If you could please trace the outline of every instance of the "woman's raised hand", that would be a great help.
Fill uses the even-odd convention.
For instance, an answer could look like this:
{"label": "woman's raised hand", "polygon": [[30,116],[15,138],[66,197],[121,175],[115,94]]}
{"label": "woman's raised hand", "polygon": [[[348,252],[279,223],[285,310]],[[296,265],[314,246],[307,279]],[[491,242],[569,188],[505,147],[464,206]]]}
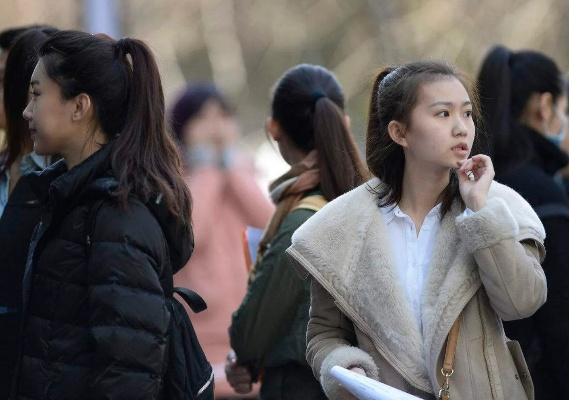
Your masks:
{"label": "woman's raised hand", "polygon": [[466,160],[458,162],[456,168],[459,180],[459,187],[461,196],[467,208],[473,211],[478,211],[486,204],[488,192],[495,174],[492,162],[489,156],[485,155],[476,155]]}

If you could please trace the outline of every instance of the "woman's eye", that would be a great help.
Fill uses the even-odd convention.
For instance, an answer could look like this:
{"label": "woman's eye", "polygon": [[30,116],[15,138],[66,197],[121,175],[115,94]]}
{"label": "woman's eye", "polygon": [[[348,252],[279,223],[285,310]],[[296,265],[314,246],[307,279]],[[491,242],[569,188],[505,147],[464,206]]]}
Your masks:
{"label": "woman's eye", "polygon": [[450,115],[449,112],[445,110],[446,111],[442,111],[437,114],[437,116],[442,117],[448,117]]}
{"label": "woman's eye", "polygon": [[35,97],[39,96],[39,93],[35,91],[31,90],[33,91],[30,91],[31,95],[35,98]]}
{"label": "woman's eye", "polygon": [[472,116],[472,112],[473,114],[472,110],[467,110],[464,115],[468,118],[471,118]]}

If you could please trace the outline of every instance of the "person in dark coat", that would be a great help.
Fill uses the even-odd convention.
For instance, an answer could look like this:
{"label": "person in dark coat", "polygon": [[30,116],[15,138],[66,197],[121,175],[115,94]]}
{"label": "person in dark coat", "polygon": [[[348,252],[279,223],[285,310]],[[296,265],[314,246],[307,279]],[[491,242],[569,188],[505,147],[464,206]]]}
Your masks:
{"label": "person in dark coat", "polygon": [[11,382],[19,347],[22,298],[22,279],[32,232],[39,221],[40,211],[38,201],[29,183],[28,172],[40,171],[50,163],[51,158],[38,155],[34,152],[27,121],[23,118],[22,113],[28,103],[29,81],[37,59],[36,52],[39,45],[55,32],[55,28],[45,26],[32,28],[26,27],[12,42],[6,62],[4,92],[4,101],[1,105],[5,110],[5,119],[6,147],[0,154],[0,352],[0,400],[9,397]]}
{"label": "person in dark coat", "polygon": [[42,172],[31,175],[30,183],[37,195],[42,209],[41,221],[33,236],[23,282],[23,338],[13,391],[13,399],[163,399],[162,382],[167,363],[166,354],[170,317],[161,283],[170,269],[176,271],[186,263],[193,247],[190,219],[191,205],[190,196],[182,177],[182,164],[175,144],[165,129],[164,98],[158,70],[152,53],[143,42],[128,37],[116,41],[106,36],[73,31],[60,31],[45,42],[39,50],[39,59],[31,78],[32,99],[25,110],[36,152],[42,155],[62,154],[62,159]]}
{"label": "person in dark coat", "polygon": [[521,194],[537,212],[546,230],[545,246],[547,253],[543,265],[548,285],[547,301],[531,318],[504,323],[506,335],[519,341],[525,354],[535,387],[535,398],[541,400],[565,398],[564,383],[569,373],[569,312],[569,204],[565,194],[554,180],[554,174],[569,163],[568,156],[559,147],[566,134],[568,122],[566,114],[568,105],[566,80],[552,59],[538,52],[532,51],[512,52],[502,46],[495,46],[483,61],[478,80],[483,109],[492,139],[492,155],[496,171],[496,180],[511,187]]}

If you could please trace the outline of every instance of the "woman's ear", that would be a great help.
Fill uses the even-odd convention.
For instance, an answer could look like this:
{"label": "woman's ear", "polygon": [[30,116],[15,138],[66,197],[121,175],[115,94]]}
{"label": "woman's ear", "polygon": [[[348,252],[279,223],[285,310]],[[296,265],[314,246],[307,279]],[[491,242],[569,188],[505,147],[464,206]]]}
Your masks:
{"label": "woman's ear", "polygon": [[80,121],[86,118],[88,119],[92,116],[94,111],[90,96],[84,93],[80,93],[80,94],[76,96],[72,101],[71,99],[73,109],[72,112],[72,117],[73,121]]}
{"label": "woman's ear", "polygon": [[388,125],[388,131],[389,135],[393,141],[403,147],[407,147],[407,145],[405,125],[398,121],[392,120]]}
{"label": "woman's ear", "polygon": [[268,117],[266,122],[267,130],[270,135],[272,139],[278,142],[282,139],[282,130],[279,123],[274,118],[270,117]]}
{"label": "woman's ear", "polygon": [[545,121],[547,122],[550,121],[554,114],[553,107],[553,97],[551,93],[547,92],[539,94],[539,102],[538,115],[540,122]]}

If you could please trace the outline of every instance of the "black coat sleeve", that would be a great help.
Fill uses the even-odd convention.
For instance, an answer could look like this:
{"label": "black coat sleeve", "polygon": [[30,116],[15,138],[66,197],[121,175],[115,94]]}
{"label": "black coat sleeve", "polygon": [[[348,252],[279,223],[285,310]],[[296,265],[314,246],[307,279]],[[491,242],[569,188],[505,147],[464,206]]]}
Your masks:
{"label": "black coat sleeve", "polygon": [[89,334],[94,346],[93,365],[87,392],[90,397],[99,399],[116,398],[141,399],[154,399],[159,397],[165,355],[166,337],[170,317],[159,279],[159,275],[167,258],[167,247],[159,225],[145,207],[139,204],[123,211],[116,205],[109,204],[102,207],[97,214],[93,236],[93,242],[88,261],[88,286]]}
{"label": "black coat sleeve", "polygon": [[547,235],[545,242],[546,257],[542,266],[545,272],[548,285],[547,301],[538,311],[535,315],[536,325],[543,351],[542,357],[543,367],[547,367],[552,382],[557,388],[562,387],[569,374],[569,344],[567,340],[569,336],[569,219],[562,217],[544,218],[543,222]]}

